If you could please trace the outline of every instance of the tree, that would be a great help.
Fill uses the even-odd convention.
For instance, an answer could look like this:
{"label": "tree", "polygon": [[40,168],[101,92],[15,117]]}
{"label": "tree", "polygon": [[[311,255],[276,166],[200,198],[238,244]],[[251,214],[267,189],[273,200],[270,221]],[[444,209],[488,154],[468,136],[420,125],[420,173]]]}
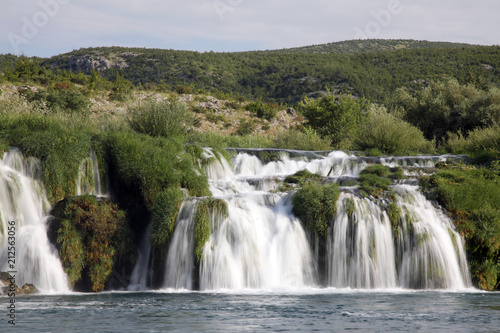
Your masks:
{"label": "tree", "polygon": [[360,124],[366,116],[366,114],[369,104],[367,100],[363,98],[355,98],[351,96],[341,96],[327,95],[317,100],[307,99],[302,103],[303,113],[308,120],[308,124],[322,136],[330,138],[333,147],[347,149],[351,146],[352,140],[356,135]]}

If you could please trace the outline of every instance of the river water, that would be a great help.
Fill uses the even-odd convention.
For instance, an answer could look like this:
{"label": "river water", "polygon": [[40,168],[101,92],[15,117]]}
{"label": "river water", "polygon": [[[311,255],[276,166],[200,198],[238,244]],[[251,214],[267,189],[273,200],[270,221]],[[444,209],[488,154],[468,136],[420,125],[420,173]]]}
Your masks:
{"label": "river water", "polygon": [[[500,330],[500,293],[488,293],[469,290],[458,292],[391,290],[379,291],[360,291],[333,289],[304,289],[300,290],[199,292],[178,291],[118,292],[94,294],[43,295],[16,297],[17,310],[16,327],[10,331],[35,332],[220,332],[250,331],[295,332],[335,332],[339,331],[382,332],[491,332]],[[3,315],[4,322],[0,323],[2,333],[10,326]],[[0,298],[1,303],[7,304],[7,298]]]}

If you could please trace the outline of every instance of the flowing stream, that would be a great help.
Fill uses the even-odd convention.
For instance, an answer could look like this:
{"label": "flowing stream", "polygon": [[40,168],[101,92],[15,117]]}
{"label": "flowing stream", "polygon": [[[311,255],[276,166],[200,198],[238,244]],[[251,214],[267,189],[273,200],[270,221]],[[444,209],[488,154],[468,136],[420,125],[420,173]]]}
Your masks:
{"label": "flowing stream", "polygon": [[[395,288],[460,290],[472,287],[462,241],[451,221],[440,208],[435,206],[420,193],[415,181],[410,180],[393,186],[396,198],[395,203],[402,213],[401,221],[398,226],[392,226],[387,211],[387,202],[381,199],[365,198],[358,195],[353,187],[341,187],[342,192],[337,204],[337,214],[330,223],[324,251],[318,251],[319,241],[306,233],[300,221],[292,212],[293,191],[280,189],[283,178],[304,169],[321,175],[332,182],[356,178],[367,165],[378,163],[393,167],[405,166],[407,175],[425,173],[438,162],[456,157],[444,156],[382,158],[358,157],[341,152],[308,152],[277,150],[259,150],[243,149],[233,150],[232,164],[208,148],[204,150],[204,164],[213,196],[227,203],[229,213],[225,216],[214,214],[210,215],[211,235],[204,246],[199,268],[195,263],[193,252],[195,214],[201,198],[189,198],[184,201],[167,254],[163,287],[175,289],[225,290],[299,288],[319,286],[341,288],[368,289],[391,289]],[[326,277],[321,276],[320,262],[326,266]],[[147,286],[139,281],[132,281],[133,285]]]}

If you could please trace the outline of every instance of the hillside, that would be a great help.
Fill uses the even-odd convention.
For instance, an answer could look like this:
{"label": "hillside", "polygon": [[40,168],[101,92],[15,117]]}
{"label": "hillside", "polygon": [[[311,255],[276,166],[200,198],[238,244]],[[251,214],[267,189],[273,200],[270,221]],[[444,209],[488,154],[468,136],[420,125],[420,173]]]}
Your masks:
{"label": "hillside", "polygon": [[394,40],[370,39],[368,40],[352,40],[322,44],[291,48],[280,50],[281,52],[290,53],[328,53],[351,54],[371,52],[394,51],[405,49],[437,49],[450,48],[473,47],[473,45],[461,43],[441,42],[420,41],[414,40]]}
{"label": "hillside", "polygon": [[[327,89],[334,92],[363,96],[374,102],[386,102],[394,90],[403,86],[414,88],[430,81],[436,81],[452,77],[462,82],[475,77],[500,86],[500,46],[476,46],[464,44],[405,40],[358,40],[309,46],[301,48],[281,50],[226,53],[181,51],[157,49],[110,47],[80,49],[46,59],[38,59],[44,67],[58,71],[69,70],[88,74],[97,69],[105,79],[114,81],[118,74],[129,80],[135,85],[163,91],[173,91],[179,86],[187,86],[193,91],[199,90],[213,94],[219,91],[251,99],[260,99],[281,103],[294,104],[307,96],[312,97],[321,96]],[[4,54],[0,59],[0,71],[13,70],[16,57]]]}

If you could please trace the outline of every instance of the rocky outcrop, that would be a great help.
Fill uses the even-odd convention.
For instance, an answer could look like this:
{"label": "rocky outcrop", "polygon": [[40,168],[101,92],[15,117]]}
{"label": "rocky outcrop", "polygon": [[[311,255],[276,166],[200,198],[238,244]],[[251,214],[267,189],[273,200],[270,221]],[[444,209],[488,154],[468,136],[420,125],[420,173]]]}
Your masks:
{"label": "rocky outcrop", "polygon": [[71,56],[67,58],[67,64],[65,67],[69,70],[76,72],[82,71],[88,73],[97,70],[102,72],[112,68],[123,69],[129,67],[128,63],[122,58],[118,58],[111,60],[103,56],[97,55],[87,55],[83,56]]}
{"label": "rocky outcrop", "polygon": [[27,284],[29,283],[24,284],[20,289],[15,282],[15,277],[11,276],[11,274],[7,272],[0,272],[0,295],[8,295],[9,293],[13,293],[16,295],[27,295],[36,294],[40,291],[32,284]]}

